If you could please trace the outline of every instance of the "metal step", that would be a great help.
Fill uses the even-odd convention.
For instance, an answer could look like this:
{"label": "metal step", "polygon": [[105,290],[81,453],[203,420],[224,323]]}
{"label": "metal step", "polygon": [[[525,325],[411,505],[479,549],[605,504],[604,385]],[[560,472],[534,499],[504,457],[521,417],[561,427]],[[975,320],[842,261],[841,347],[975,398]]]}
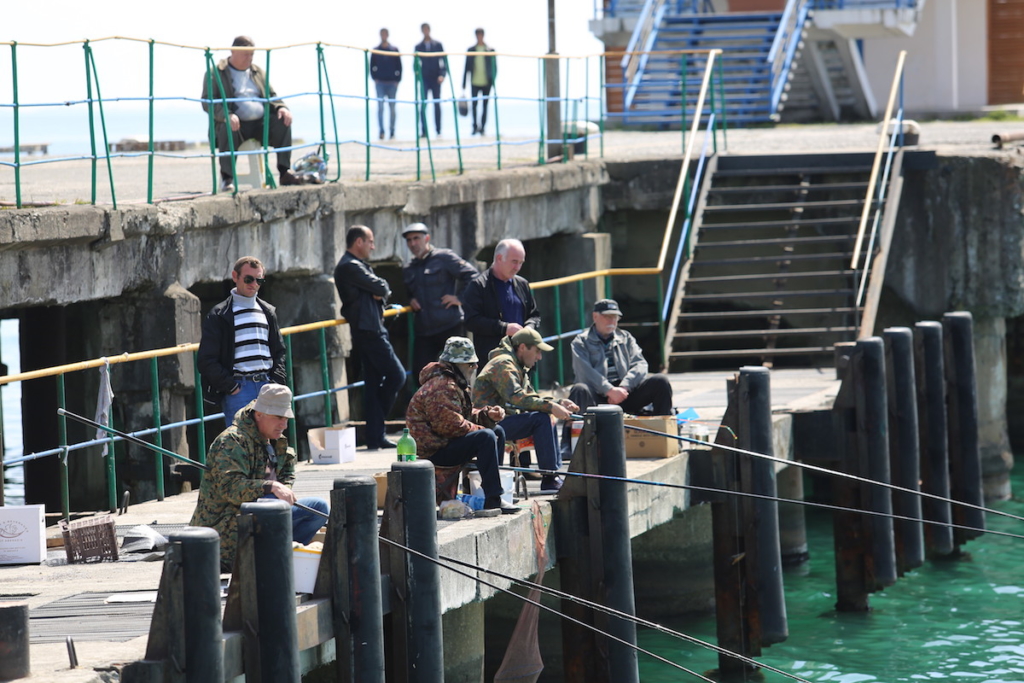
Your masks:
{"label": "metal step", "polygon": [[869,183],[865,182],[835,183],[826,183],[810,185],[771,185],[761,186],[757,185],[743,186],[723,186],[710,188],[709,195],[730,194],[784,192],[822,192],[852,190],[859,190],[863,191],[867,189]]}
{"label": "metal step", "polygon": [[668,357],[674,359],[694,358],[757,357],[766,357],[808,355],[821,355],[834,353],[834,348],[830,346],[817,347],[776,348],[770,349],[727,349],[719,350],[669,352]]}
{"label": "metal step", "polygon": [[869,174],[871,170],[871,165],[865,166],[837,166],[778,168],[770,169],[755,168],[751,169],[725,169],[719,168],[716,172],[716,177],[753,177],[799,175],[836,175]]}
{"label": "metal step", "polygon": [[[840,242],[853,242],[857,239],[855,235],[838,235],[834,236],[794,238],[780,238],[753,240],[744,240],[713,242],[698,242],[696,249],[698,251],[710,248],[760,247],[761,246],[779,246],[821,244]],[[708,228],[705,226],[702,230]]]}
{"label": "metal step", "polygon": [[757,317],[783,316],[787,317],[805,315],[850,314],[862,311],[860,307],[835,307],[833,308],[813,308],[793,309],[779,308],[759,310],[733,311],[685,312],[678,313],[678,319],[698,320],[705,319],[722,319],[726,318],[733,319]]}
{"label": "metal step", "polygon": [[771,330],[747,330],[725,331],[695,332],[675,333],[674,340],[684,339],[689,340],[739,338],[761,338],[795,336],[801,335],[842,334],[858,331],[857,326],[843,326],[841,327],[794,328],[786,328]]}
{"label": "metal step", "polygon": [[705,223],[701,226],[701,230],[716,230],[762,228],[777,228],[808,226],[813,227],[821,227],[848,224],[859,224],[860,216],[801,219],[769,220],[749,222]]}
{"label": "metal step", "polygon": [[782,272],[721,276],[700,278],[689,277],[687,281],[687,285],[693,284],[700,285],[714,283],[726,283],[746,281],[746,282],[762,280],[792,280],[819,277],[849,277],[854,275],[858,272],[854,270],[840,270],[838,271],[816,271]]}
{"label": "metal step", "polygon": [[694,261],[691,267],[696,268],[709,266],[744,265],[748,264],[753,265],[775,263],[798,262],[812,260],[828,261],[833,260],[849,260],[854,252],[831,252],[829,253],[799,254],[790,254],[775,256],[762,256],[743,258],[733,258],[710,260]]}
{"label": "metal step", "polygon": [[[846,200],[822,201],[804,201],[768,203],[713,205],[707,205],[704,211],[717,213],[728,212],[767,211],[802,209],[829,208],[844,208],[863,207],[864,199],[848,199]],[[872,203],[876,206],[880,201],[876,198]]]}
{"label": "metal step", "polygon": [[689,303],[716,301],[730,301],[761,298],[784,299],[818,296],[822,297],[843,296],[849,297],[855,293],[855,289],[839,289],[835,290],[803,290],[759,292],[724,293],[686,295],[683,300],[684,304]]}

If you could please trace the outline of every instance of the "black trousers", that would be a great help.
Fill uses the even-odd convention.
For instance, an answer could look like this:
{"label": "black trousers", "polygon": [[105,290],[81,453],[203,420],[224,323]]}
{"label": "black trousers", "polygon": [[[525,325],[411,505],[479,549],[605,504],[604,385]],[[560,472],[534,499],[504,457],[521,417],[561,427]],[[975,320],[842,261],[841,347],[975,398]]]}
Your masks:
{"label": "black trousers", "polygon": [[434,117],[436,133],[440,136],[441,130],[441,83],[437,83],[436,78],[431,82],[423,81],[423,88],[421,112],[421,130],[424,137],[427,135],[427,104],[428,94],[434,98]]}
{"label": "black trousers", "polygon": [[504,455],[505,435],[502,428],[497,425],[492,429],[477,430],[451,440],[429,458],[436,466],[449,467],[463,464],[475,460],[481,476],[481,486],[486,496],[500,496],[502,492],[499,470]]}
{"label": "black trousers", "polygon": [[[471,94],[474,99],[472,101],[472,113],[474,125],[474,130],[483,133],[487,119],[488,98],[490,94],[491,86],[477,86],[473,85],[471,88]],[[478,124],[477,111],[478,97],[483,98],[479,100],[482,110]]]}
{"label": "black trousers", "polygon": [[394,351],[386,332],[352,330],[353,349],[359,354],[365,385],[363,389],[364,417],[366,424],[366,444],[368,448],[373,449],[380,447],[385,439],[385,420],[392,408],[399,392],[405,381],[405,370]]}
{"label": "black trousers", "polygon": [[[292,135],[290,126],[285,126],[281,120],[277,118],[276,112],[271,111],[268,138],[269,145],[274,148],[288,147],[292,146]],[[263,138],[263,118],[252,121],[241,121],[239,130],[233,132],[233,144],[236,151],[245,140],[251,138],[256,139],[262,146]],[[216,128],[216,144],[219,152],[229,152],[229,147],[227,134],[228,128],[226,123],[217,123]],[[233,180],[231,154],[220,157],[220,166],[222,179]],[[290,169],[291,150],[277,152],[277,166],[280,172]]]}
{"label": "black trousers", "polygon": [[431,335],[416,335],[413,358],[412,376],[418,385],[419,372],[429,363],[436,361],[441,353],[448,338],[452,336],[465,336],[464,324],[460,324],[441,332]]}
{"label": "black trousers", "polygon": [[[672,389],[668,377],[663,374],[648,374],[640,385],[636,387],[620,405],[625,413],[637,414],[649,404],[653,404],[653,415],[672,415]],[[570,399],[579,406],[581,413],[593,405],[608,403],[606,396],[596,395],[588,384],[578,383],[572,386],[570,392]]]}

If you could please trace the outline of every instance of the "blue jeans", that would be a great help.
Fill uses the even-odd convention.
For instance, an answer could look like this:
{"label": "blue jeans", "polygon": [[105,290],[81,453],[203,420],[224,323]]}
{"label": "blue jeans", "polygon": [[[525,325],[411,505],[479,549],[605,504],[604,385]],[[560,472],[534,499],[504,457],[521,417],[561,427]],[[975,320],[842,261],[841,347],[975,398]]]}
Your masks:
{"label": "blue jeans", "polygon": [[445,446],[434,453],[429,459],[435,466],[447,467],[461,465],[475,459],[481,478],[481,487],[487,497],[501,495],[503,491],[498,468],[504,456],[505,434],[500,424],[493,429],[477,430],[451,440]]}
{"label": "blue jeans", "polygon": [[555,471],[561,468],[562,460],[560,451],[556,446],[558,440],[557,435],[549,414],[537,411],[531,411],[507,416],[498,425],[505,430],[506,439],[512,441],[529,437],[533,438],[539,469]]}
{"label": "blue jeans", "polygon": [[393,138],[395,134],[396,112],[396,103],[395,101],[398,83],[394,82],[375,81],[376,93],[378,100],[378,105],[377,114],[379,130],[381,136],[385,135],[384,116],[384,111],[385,99],[387,99],[390,110],[390,134]]}
{"label": "blue jeans", "polygon": [[239,379],[240,389],[238,393],[234,395],[227,395],[223,396],[222,405],[226,423],[229,427],[233,422],[235,414],[249,403],[257,398],[260,390],[267,382],[256,382],[246,379]]}
{"label": "blue jeans", "polygon": [[[310,543],[319,529],[327,523],[327,518],[296,506],[292,506],[292,517],[293,541],[299,542],[305,545]],[[329,514],[329,506],[324,500],[314,497],[300,498],[297,502],[326,514]]]}
{"label": "blue jeans", "polygon": [[396,400],[398,393],[405,381],[405,370],[393,349],[386,332],[352,330],[353,349],[359,353],[365,385],[363,390],[364,418],[366,422],[365,440],[368,449],[376,449],[382,446],[386,436],[384,423]]}

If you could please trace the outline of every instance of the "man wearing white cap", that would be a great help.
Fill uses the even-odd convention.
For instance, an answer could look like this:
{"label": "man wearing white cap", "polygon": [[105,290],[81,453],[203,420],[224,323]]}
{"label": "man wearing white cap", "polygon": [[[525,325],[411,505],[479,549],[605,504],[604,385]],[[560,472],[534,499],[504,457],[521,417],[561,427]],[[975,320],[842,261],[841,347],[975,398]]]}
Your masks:
{"label": "man wearing white cap", "polygon": [[570,398],[583,410],[595,404],[607,404],[620,405],[625,413],[637,414],[651,403],[654,415],[672,415],[672,387],[665,374],[648,374],[648,364],[635,338],[628,332],[618,329],[618,323],[623,313],[614,299],[603,299],[596,302],[592,313],[593,325],[575,338],[571,345],[575,383],[570,392]]}
{"label": "man wearing white cap", "polygon": [[297,499],[291,488],[294,482],[296,457],[283,435],[289,419],[294,417],[292,406],[292,393],[288,387],[280,384],[263,385],[257,398],[239,411],[234,422],[216,438],[209,452],[207,462],[210,468],[203,479],[197,506],[189,525],[210,527],[219,532],[221,539],[221,568],[225,573],[231,571],[237,545],[237,517],[242,503],[254,501],[262,497],[278,498],[292,505],[293,540],[305,544],[309,543],[323,524],[324,517],[294,506],[296,502],[324,513],[329,511],[327,503],[319,498]]}
{"label": "man wearing white cap", "polygon": [[414,320],[415,336],[412,375],[416,378],[427,364],[436,360],[450,337],[465,336],[463,313],[459,294],[469,281],[478,275],[478,271],[452,250],[433,247],[428,226],[423,223],[413,223],[406,227],[402,234],[413,258],[403,267],[403,279],[408,293],[410,307],[416,312]]}

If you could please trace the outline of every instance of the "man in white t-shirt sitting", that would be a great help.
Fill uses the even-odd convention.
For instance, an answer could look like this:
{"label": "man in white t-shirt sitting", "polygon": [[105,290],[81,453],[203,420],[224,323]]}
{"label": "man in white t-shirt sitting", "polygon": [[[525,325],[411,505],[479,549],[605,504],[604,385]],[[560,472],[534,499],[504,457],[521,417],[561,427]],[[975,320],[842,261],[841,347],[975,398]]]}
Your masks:
{"label": "man in white t-shirt sitting", "polygon": [[[229,58],[220,61],[215,69],[205,75],[202,95],[204,111],[209,111],[212,105],[215,122],[217,151],[225,154],[220,157],[221,192],[234,191],[234,177],[227,133],[228,124],[233,134],[233,147],[236,152],[244,140],[254,137],[262,146],[264,138],[265,104],[271,107],[267,140],[270,146],[276,149],[292,147],[291,125],[293,116],[282,100],[274,100],[276,93],[269,86],[263,70],[253,63],[255,42],[248,36],[237,36],[231,46],[249,49],[232,49]],[[277,152],[277,164],[281,186],[301,184],[301,180],[290,170],[291,150],[285,149]]]}

